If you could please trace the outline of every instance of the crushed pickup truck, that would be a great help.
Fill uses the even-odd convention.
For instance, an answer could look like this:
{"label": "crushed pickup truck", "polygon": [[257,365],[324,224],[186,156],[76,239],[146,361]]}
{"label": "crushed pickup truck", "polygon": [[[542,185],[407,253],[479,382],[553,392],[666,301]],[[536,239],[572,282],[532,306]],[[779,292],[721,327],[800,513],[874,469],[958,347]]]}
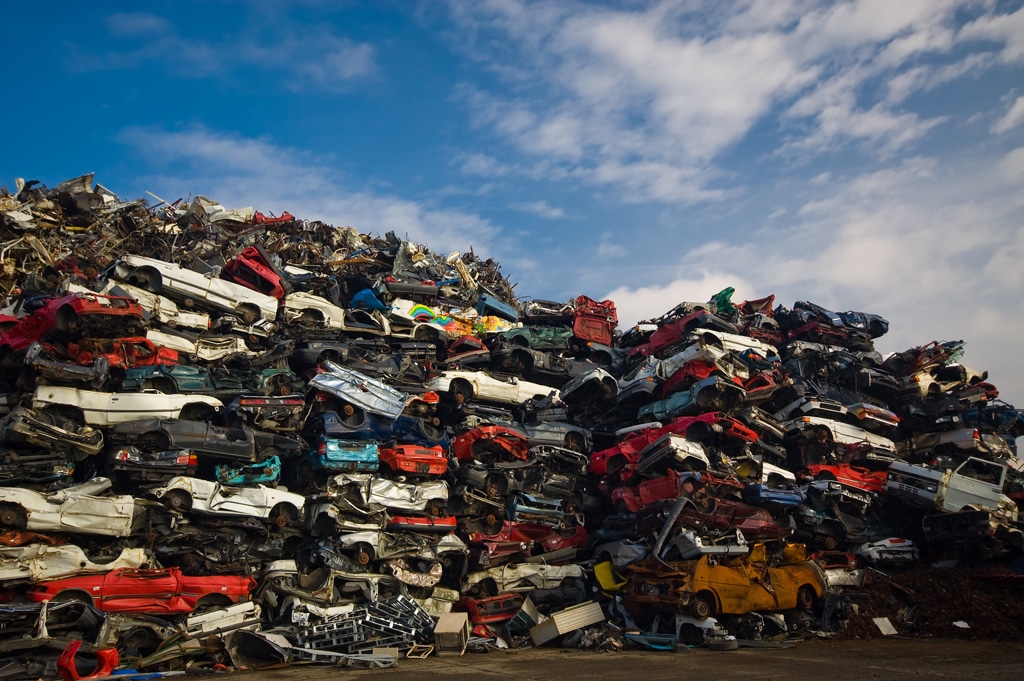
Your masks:
{"label": "crushed pickup truck", "polygon": [[1024,548],[1024,532],[1018,522],[1018,510],[1016,504],[1002,492],[1009,468],[1008,461],[992,461],[971,457],[954,467],[922,466],[895,460],[890,466],[886,486],[888,492],[908,503],[942,512],[925,516],[922,521],[926,538],[933,542],[978,542],[990,538],[1016,549]]}

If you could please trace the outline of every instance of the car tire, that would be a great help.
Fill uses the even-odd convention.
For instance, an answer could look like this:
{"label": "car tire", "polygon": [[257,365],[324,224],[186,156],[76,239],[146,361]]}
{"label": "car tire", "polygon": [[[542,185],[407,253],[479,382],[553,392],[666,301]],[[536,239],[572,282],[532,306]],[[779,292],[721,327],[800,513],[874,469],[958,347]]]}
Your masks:
{"label": "car tire", "polygon": [[277,504],[271,511],[268,517],[275,526],[282,529],[294,524],[298,521],[298,514],[295,508],[287,504]]}
{"label": "car tire", "polygon": [[798,588],[796,599],[796,608],[804,610],[812,610],[815,604],[816,596],[811,586],[805,585]]}
{"label": "car tire", "polygon": [[473,391],[471,385],[465,381],[456,379],[452,381],[449,387],[449,393],[453,402],[460,407],[473,398]]}
{"label": "car tire", "polygon": [[371,563],[375,557],[373,548],[368,544],[360,542],[353,547],[355,561],[361,566],[365,566]]}
{"label": "car tire", "polygon": [[5,503],[0,506],[0,525],[17,529],[26,529],[27,525],[27,514],[24,508],[17,504]]}
{"label": "car tire", "polygon": [[714,596],[710,592],[702,591],[692,597],[687,607],[690,614],[693,618],[700,620],[705,620],[714,614],[715,610],[714,604],[715,602]]}
{"label": "car tire", "polygon": [[164,504],[171,510],[181,512],[188,512],[193,507],[193,500],[190,494],[183,490],[174,489],[167,492],[162,499]]}

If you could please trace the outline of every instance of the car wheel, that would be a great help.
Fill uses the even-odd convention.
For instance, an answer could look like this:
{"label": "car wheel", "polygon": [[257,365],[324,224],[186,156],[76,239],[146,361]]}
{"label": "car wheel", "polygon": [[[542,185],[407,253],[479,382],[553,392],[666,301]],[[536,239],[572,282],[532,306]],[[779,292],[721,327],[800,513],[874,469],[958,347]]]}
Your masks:
{"label": "car wheel", "polygon": [[692,597],[688,605],[689,614],[696,619],[704,620],[711,616],[714,612],[714,596],[708,592],[704,591]]}
{"label": "car wheel", "polygon": [[191,510],[193,503],[192,497],[185,490],[170,490],[163,496],[163,501],[166,506],[173,511],[184,512]]}
{"label": "car wheel", "polygon": [[808,584],[800,587],[797,593],[796,604],[798,609],[806,610],[810,610],[813,608],[816,598],[813,590]]}
{"label": "car wheel", "polygon": [[0,525],[11,527],[18,529],[26,529],[27,523],[27,515],[25,511],[21,506],[14,504],[4,504],[0,506]]}
{"label": "car wheel", "polygon": [[[324,318],[322,313],[317,310],[306,309],[301,311],[297,320],[299,324],[311,327],[318,327],[324,325]],[[332,361],[339,361],[332,357]],[[332,353],[336,355],[338,353]]]}
{"label": "car wheel", "polygon": [[484,521],[484,526],[485,534],[492,535],[500,532],[503,525],[503,519],[496,514],[492,513],[485,516]]}
{"label": "car wheel", "polygon": [[450,385],[449,392],[454,403],[461,406],[473,398],[473,390],[469,383],[461,380],[454,380]]}
{"label": "car wheel", "polygon": [[502,495],[502,487],[496,478],[488,478],[485,483],[484,492],[489,498],[494,499]]}
{"label": "car wheel", "polygon": [[359,565],[365,566],[372,562],[374,558],[374,553],[373,549],[369,544],[363,543],[357,543],[354,548],[354,558]]}
{"label": "car wheel", "polygon": [[289,505],[285,504],[280,504],[272,509],[269,517],[274,524],[280,528],[284,528],[292,524],[298,520],[297,515]]}
{"label": "car wheel", "polygon": [[830,471],[820,471],[816,477],[817,480],[828,481],[836,481],[836,476]]}
{"label": "car wheel", "polygon": [[339,421],[346,427],[352,429],[360,428],[364,423],[366,419],[366,415],[364,411],[350,404],[346,404],[339,413]]}
{"label": "car wheel", "polygon": [[821,537],[822,546],[827,550],[832,551],[838,549],[840,544],[839,538],[833,534],[823,534]]}

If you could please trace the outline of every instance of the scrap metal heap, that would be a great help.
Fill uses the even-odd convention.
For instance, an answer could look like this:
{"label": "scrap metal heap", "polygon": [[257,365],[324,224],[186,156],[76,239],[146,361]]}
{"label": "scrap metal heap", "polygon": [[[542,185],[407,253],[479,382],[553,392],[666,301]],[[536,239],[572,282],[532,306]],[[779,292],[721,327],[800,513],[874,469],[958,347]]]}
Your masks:
{"label": "scrap metal heap", "polygon": [[224,206],[202,196],[171,202],[124,201],[86,175],[49,188],[32,181],[0,194],[0,542],[0,648],[4,678],[82,675],[74,655],[95,650],[95,677],[121,664],[147,671],[297,661],[374,667],[394,663],[394,654],[440,653],[561,640],[600,650],[701,643],[726,648],[733,639],[839,634],[857,623],[855,603],[937,558],[1013,583],[1008,566],[1024,545],[1016,503],[1024,497],[1024,478],[1013,440],[1024,432],[1023,413],[1002,401],[986,374],[960,365],[964,341],[931,342],[884,358],[873,347],[889,323],[877,314],[832,311],[803,300],[786,309],[771,297],[734,303],[730,288],[619,333],[614,303],[579,296],[567,302],[519,299],[497,263],[468,253],[442,256],[391,233],[377,238],[353,229]]}

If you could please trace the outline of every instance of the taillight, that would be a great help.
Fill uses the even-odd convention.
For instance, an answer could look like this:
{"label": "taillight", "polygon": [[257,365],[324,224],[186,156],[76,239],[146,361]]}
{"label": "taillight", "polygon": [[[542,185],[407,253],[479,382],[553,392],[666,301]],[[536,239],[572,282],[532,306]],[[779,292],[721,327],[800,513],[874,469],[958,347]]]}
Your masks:
{"label": "taillight", "polygon": [[322,456],[326,456],[327,454],[327,444],[322,442],[319,446],[318,451],[318,455]]}

